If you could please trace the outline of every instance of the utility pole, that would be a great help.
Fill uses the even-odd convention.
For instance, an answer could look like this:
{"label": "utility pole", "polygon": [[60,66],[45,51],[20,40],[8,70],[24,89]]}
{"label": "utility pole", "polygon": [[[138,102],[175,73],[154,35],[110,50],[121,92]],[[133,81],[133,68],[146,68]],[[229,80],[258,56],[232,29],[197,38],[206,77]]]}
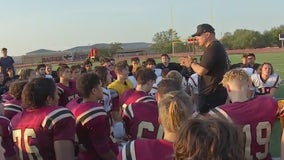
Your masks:
{"label": "utility pole", "polygon": [[171,7],[170,11],[171,25],[171,42],[172,52],[172,56],[174,56],[174,31],[173,16],[173,7],[172,0],[171,1],[171,5],[170,3]]}

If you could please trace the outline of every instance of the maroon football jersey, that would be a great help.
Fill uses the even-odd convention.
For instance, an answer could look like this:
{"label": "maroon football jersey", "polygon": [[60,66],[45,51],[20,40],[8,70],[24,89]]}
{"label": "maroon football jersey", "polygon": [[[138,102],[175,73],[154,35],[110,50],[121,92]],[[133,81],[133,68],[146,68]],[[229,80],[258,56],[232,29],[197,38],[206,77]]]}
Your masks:
{"label": "maroon football jersey", "polygon": [[245,155],[246,159],[271,159],[271,156],[269,152],[269,145],[271,136],[272,128],[276,119],[276,117],[278,106],[277,101],[271,97],[267,96],[257,96],[256,98],[243,102],[238,102],[230,104],[223,105],[212,110],[209,114],[223,118],[224,118],[236,124],[241,125],[246,138],[245,149]]}
{"label": "maroon football jersey", "polygon": [[83,100],[83,98],[79,97],[77,98],[76,98],[72,100],[66,104],[66,107],[69,108],[69,109],[74,107],[80,104]]}
{"label": "maroon football jersey", "polygon": [[15,114],[16,115],[18,113],[22,112],[23,110],[22,106],[20,105],[22,104],[21,101],[22,100],[11,99],[13,100],[9,100],[4,103],[3,102],[4,109],[4,113],[5,117],[6,117],[11,120]]}
{"label": "maroon football jersey", "polygon": [[3,116],[0,116],[0,124],[1,130],[0,128],[1,133],[0,131],[0,135],[2,138],[2,144],[1,144],[2,146],[5,150],[4,156],[7,158],[16,155],[16,153],[14,145],[12,136],[12,132],[11,128],[10,121],[9,119]]}
{"label": "maroon football jersey", "polygon": [[66,86],[61,83],[57,83],[56,85],[57,85],[58,94],[60,98],[59,99],[59,104],[57,105],[62,106],[64,106],[65,107],[68,102],[74,99],[79,97],[78,92],[76,88],[76,82],[71,80],[69,83],[69,86]]}
{"label": "maroon football jersey", "polygon": [[[55,141],[63,140],[67,140],[74,141],[75,135],[75,121],[74,117],[71,112],[67,108],[54,106],[48,106],[35,109],[26,109],[22,112],[14,116],[11,122],[13,131],[13,139],[19,151],[19,155],[20,159],[24,160],[37,159],[43,159],[54,160],[56,159],[55,155],[54,144]],[[34,156],[36,158],[30,158]]]}
{"label": "maroon football jersey", "polygon": [[134,160],[172,160],[173,158],[173,145],[172,143],[165,140],[159,139],[161,140],[147,139],[136,139],[138,140],[131,141],[124,146],[120,152],[117,158],[119,160],[131,159]]}
{"label": "maroon football jersey", "polygon": [[139,102],[136,100],[138,99],[145,96],[149,96],[150,95],[143,91],[137,91],[134,89],[130,89],[126,91],[121,95],[121,96],[119,100],[119,102],[121,106],[126,105],[128,105],[135,102]]}
{"label": "maroon football jersey", "polygon": [[77,128],[76,131],[79,142],[81,148],[79,152],[78,160],[86,160],[101,159],[98,153],[106,153],[112,150],[116,155],[118,152],[118,147],[115,140],[112,135],[111,131],[112,131],[110,123],[110,119],[105,110],[103,106],[98,102],[84,102],[75,107],[70,108],[72,112],[75,116],[77,124]]}
{"label": "maroon football jersey", "polygon": [[154,101],[150,102],[141,102],[133,103],[123,108],[122,118],[124,122],[125,126],[126,133],[129,138],[129,139],[133,140],[139,138],[159,139],[162,138],[163,134],[163,130],[161,125],[159,124],[158,119],[158,110],[157,103]]}

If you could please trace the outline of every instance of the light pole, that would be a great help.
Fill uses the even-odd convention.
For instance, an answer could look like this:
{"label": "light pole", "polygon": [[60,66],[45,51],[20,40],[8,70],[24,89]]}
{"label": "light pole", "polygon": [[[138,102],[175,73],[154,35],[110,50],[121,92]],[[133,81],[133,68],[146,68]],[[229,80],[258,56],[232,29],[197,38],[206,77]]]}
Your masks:
{"label": "light pole", "polygon": [[171,42],[172,52],[172,56],[174,56],[174,32],[173,34],[174,30],[174,26],[173,22],[174,24],[173,15],[173,5],[171,0],[170,18],[171,18],[171,34],[170,32],[171,36]]}
{"label": "light pole", "polygon": [[175,42],[172,40],[172,56],[174,56],[174,51],[175,53],[174,46]]}
{"label": "light pole", "polygon": [[279,34],[279,39],[281,42],[282,46],[281,46],[283,50],[283,44],[284,38],[284,34]]}

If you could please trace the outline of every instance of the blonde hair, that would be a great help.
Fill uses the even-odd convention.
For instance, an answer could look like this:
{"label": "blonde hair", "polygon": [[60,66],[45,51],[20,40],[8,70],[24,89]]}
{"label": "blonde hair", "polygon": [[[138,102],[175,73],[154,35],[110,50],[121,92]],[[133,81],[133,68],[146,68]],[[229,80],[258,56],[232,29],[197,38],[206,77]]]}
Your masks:
{"label": "blonde hair", "polygon": [[176,132],[180,127],[181,123],[189,118],[193,112],[193,107],[190,98],[186,92],[182,90],[178,91],[176,91],[170,92],[164,95],[162,99],[158,102],[159,114],[159,118],[164,129],[165,129],[170,132]]}
{"label": "blonde hair", "polygon": [[229,83],[233,81],[237,82],[240,81],[240,83],[250,83],[250,78],[246,72],[242,69],[233,69],[225,73],[221,82],[223,86],[225,86]]}
{"label": "blonde hair", "polygon": [[165,77],[166,78],[171,78],[175,80],[180,84],[182,84],[182,80],[183,78],[181,74],[177,71],[175,70],[171,70],[173,71],[168,72]]}

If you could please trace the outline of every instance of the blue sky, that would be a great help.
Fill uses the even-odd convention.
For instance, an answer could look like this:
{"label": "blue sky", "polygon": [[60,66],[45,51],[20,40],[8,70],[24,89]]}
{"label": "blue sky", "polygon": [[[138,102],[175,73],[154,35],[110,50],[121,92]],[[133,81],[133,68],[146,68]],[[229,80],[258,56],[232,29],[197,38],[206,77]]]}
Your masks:
{"label": "blue sky", "polygon": [[249,29],[259,31],[269,30],[273,27],[277,27],[283,24],[284,15],[283,11],[284,1],[280,0],[263,1],[257,0],[162,0],[106,0],[102,1],[96,0],[14,0],[12,1],[0,0],[0,48],[7,47],[9,56],[22,55],[28,52],[39,49],[63,50],[77,46],[99,43],[122,42],[152,42],[153,35],[158,32],[167,30],[173,26],[181,38],[185,39],[190,35],[195,32],[197,25],[201,23],[210,23],[216,29],[217,38],[221,38],[225,32],[232,32],[238,29]]}

